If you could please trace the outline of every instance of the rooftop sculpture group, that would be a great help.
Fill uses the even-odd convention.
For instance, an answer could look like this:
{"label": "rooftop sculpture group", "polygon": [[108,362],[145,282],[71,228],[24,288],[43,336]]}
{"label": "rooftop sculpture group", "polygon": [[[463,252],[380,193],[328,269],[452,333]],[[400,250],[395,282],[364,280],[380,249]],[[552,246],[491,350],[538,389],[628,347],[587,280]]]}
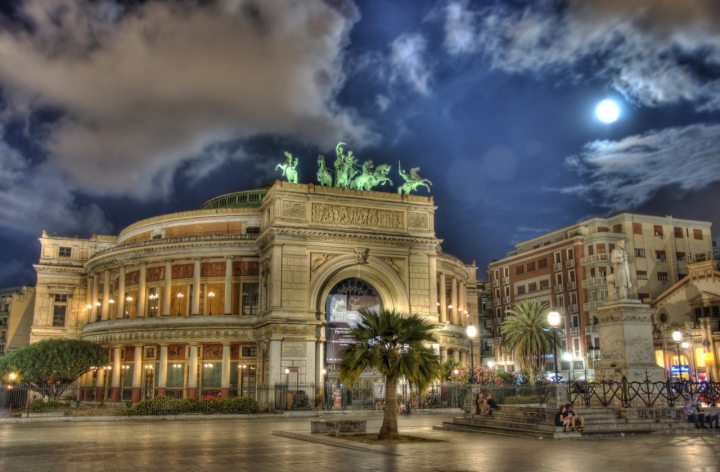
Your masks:
{"label": "rooftop sculpture group", "polygon": [[[350,150],[345,152],[346,143],[340,142],[336,147],[336,158],[333,171],[326,164],[323,154],[318,157],[318,168],[317,178],[321,186],[352,189],[364,191],[368,191],[379,185],[384,185],[388,182],[393,185],[392,180],[387,176],[391,170],[391,166],[387,164],[381,164],[375,168],[372,160],[365,161],[361,168],[357,159]],[[420,177],[418,173],[420,168],[411,168],[409,174],[404,172],[399,164],[399,175],[406,181],[398,189],[398,194],[408,194],[413,191],[419,186],[423,186],[430,190],[431,181]],[[284,163],[275,167],[281,169],[289,182],[297,183],[297,172],[298,158],[294,158],[290,153],[285,152],[286,159]]]}

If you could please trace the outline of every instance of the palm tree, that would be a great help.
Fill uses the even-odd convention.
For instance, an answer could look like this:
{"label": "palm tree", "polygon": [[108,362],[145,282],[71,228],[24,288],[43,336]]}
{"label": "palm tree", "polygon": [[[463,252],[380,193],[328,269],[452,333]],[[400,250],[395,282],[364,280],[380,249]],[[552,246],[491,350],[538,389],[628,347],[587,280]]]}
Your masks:
{"label": "palm tree", "polygon": [[503,338],[502,345],[505,350],[513,352],[514,357],[521,367],[530,372],[531,382],[534,382],[536,372],[541,371],[544,366],[546,355],[553,352],[553,337],[550,331],[547,315],[549,311],[548,307],[535,300],[528,300],[515,303],[514,308],[507,312],[514,316],[508,316],[499,328]]}
{"label": "palm tree", "polygon": [[339,366],[339,380],[350,385],[357,382],[365,369],[375,369],[386,377],[385,409],[383,423],[377,439],[398,439],[399,435],[397,426],[396,381],[403,376],[408,382],[415,384],[420,392],[424,392],[433,381],[440,378],[440,363],[432,348],[423,344],[436,343],[432,333],[432,325],[417,315],[405,316],[393,310],[382,310],[378,312],[362,309],[360,313],[362,320],[348,335],[356,342],[348,346],[342,353],[343,358]]}

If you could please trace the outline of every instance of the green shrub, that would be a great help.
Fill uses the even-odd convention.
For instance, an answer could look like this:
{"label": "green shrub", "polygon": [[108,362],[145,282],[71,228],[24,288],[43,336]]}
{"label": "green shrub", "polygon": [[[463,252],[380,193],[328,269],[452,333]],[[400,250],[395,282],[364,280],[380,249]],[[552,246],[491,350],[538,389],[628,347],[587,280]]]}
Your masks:
{"label": "green shrub", "polygon": [[53,400],[49,400],[46,404],[46,402],[39,398],[32,400],[30,404],[30,413],[41,413],[49,411],[56,410],[60,408],[60,402]]}
{"label": "green shrub", "polygon": [[255,399],[248,397],[232,397],[221,399],[200,399],[196,398],[178,399],[171,397],[163,396],[159,396],[138,403],[125,414],[150,415],[184,414],[189,413],[214,414],[251,414],[256,413],[259,409],[259,404]]}

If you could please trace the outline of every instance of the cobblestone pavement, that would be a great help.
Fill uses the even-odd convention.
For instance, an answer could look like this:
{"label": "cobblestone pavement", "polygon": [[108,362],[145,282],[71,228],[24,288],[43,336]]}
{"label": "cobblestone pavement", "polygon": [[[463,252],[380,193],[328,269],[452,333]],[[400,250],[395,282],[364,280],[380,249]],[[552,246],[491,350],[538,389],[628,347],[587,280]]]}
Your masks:
{"label": "cobblestone pavement", "polygon": [[[379,455],[356,450],[274,436],[272,431],[308,432],[310,418],[271,418],[224,420],[44,423],[0,425],[0,470],[5,471],[239,471],[413,471],[564,471],[689,471],[720,472],[720,434],[700,437],[646,436],[609,437],[591,440],[552,441],[467,433],[433,431],[431,427],[450,417],[436,415],[400,417],[400,431],[448,441],[432,443],[379,446],[400,456]],[[368,417],[368,430],[377,431],[381,423],[381,417]]]}

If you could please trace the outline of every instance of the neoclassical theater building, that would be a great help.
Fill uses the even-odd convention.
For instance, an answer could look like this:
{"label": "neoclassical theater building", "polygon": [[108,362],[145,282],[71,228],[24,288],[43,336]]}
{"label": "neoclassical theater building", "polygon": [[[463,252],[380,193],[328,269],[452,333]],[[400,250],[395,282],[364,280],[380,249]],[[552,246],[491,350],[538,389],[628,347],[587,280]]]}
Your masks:
{"label": "neoclassical theater building", "polygon": [[[469,363],[470,344],[465,334],[468,323],[477,323],[476,267],[442,251],[435,230],[434,198],[383,192],[354,190],[277,181],[266,187],[223,195],[208,201],[198,210],[163,215],[136,222],[115,236],[96,235],[86,240],[42,234],[35,309],[31,335],[32,342],[46,338],[80,338],[101,344],[109,350],[111,362],[80,379],[83,386],[101,387],[107,400],[140,399],[163,394],[187,397],[209,394],[227,396],[274,384],[317,385],[335,377],[339,354],[346,340],[345,332],[356,320],[359,307],[383,307],[421,315],[436,325],[437,351],[442,360],[450,358]],[[367,381],[378,381],[369,372]]]}

